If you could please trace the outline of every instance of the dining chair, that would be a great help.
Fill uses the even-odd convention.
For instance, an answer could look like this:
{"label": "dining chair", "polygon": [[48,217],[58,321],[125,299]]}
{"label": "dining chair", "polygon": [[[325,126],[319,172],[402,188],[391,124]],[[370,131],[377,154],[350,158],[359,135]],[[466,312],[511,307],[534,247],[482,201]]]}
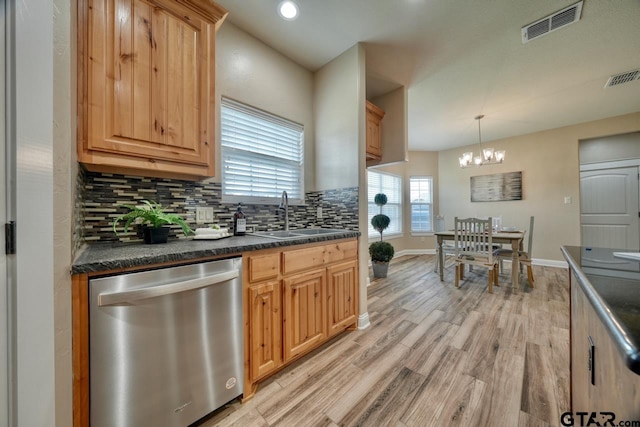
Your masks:
{"label": "dining chair", "polygon": [[493,294],[493,285],[498,286],[498,259],[494,256],[495,250],[493,246],[492,235],[492,218],[484,219],[473,218],[459,219],[455,217],[454,239],[455,253],[455,286],[459,288],[459,283],[460,279],[464,279],[464,265],[467,264],[471,266],[480,266],[488,269],[488,292]]}
{"label": "dining chair", "polygon": [[[534,225],[534,216],[530,216],[530,223],[528,233],[527,251],[518,251],[519,262],[520,266],[512,266],[512,268],[520,268],[520,272],[522,272],[522,267],[526,265],[530,288],[534,288],[534,278],[532,268],[532,260],[531,256],[532,252],[532,245]],[[513,249],[499,249],[497,252],[497,256],[500,262],[500,270],[502,270],[502,260],[511,260],[513,256]]]}
{"label": "dining chair", "polygon": [[[442,247],[443,256],[443,260],[446,261],[446,256],[455,256],[455,248],[454,244],[443,242]],[[434,226],[434,231],[436,232],[445,231],[445,218],[439,215],[435,217]],[[436,260],[434,268],[434,272],[438,273],[439,261],[439,248],[436,243]]]}

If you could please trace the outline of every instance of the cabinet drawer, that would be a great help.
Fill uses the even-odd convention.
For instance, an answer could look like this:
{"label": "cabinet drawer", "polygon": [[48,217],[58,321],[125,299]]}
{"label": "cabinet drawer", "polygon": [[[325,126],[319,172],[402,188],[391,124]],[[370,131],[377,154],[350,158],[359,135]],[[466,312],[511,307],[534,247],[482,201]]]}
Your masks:
{"label": "cabinet drawer", "polygon": [[288,250],[283,253],[283,274],[288,274],[309,269],[315,267],[324,265],[324,258],[325,246],[315,246],[307,248],[294,250]]}
{"label": "cabinet drawer", "polygon": [[280,253],[273,253],[264,255],[250,256],[249,259],[249,281],[252,282],[275,278],[278,276],[280,268]]}
{"label": "cabinet drawer", "polygon": [[357,241],[348,241],[294,250],[290,250],[283,252],[283,274],[288,274],[309,269],[327,264],[349,259],[355,259],[357,256]]}
{"label": "cabinet drawer", "polygon": [[327,245],[325,246],[324,261],[325,264],[330,263],[357,258],[357,241],[353,240],[353,241],[340,242],[338,243]]}

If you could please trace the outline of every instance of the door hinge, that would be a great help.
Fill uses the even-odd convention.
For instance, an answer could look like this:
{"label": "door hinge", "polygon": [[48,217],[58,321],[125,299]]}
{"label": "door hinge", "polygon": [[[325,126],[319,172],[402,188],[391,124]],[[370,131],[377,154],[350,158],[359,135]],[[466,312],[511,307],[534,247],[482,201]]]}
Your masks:
{"label": "door hinge", "polygon": [[16,254],[16,226],[15,221],[11,221],[5,224],[5,254]]}

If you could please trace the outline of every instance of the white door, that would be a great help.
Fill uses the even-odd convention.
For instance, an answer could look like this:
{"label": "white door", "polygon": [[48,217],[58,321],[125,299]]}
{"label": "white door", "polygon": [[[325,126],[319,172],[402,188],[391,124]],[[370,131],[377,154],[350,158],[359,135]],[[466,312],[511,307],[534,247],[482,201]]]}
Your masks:
{"label": "white door", "polygon": [[[9,425],[9,374],[11,370],[9,364],[9,334],[8,317],[10,312],[8,302],[7,257],[5,253],[5,235],[4,230],[0,230],[0,425]],[[13,169],[7,162],[6,147],[5,107],[6,103],[5,90],[5,38],[6,2],[1,2],[0,7],[0,172],[0,224],[2,228],[7,221],[7,205],[6,201],[7,191],[7,180],[6,173]]]}
{"label": "white door", "polygon": [[632,250],[640,250],[639,166],[583,171],[580,176],[581,220],[581,246],[599,247]]}

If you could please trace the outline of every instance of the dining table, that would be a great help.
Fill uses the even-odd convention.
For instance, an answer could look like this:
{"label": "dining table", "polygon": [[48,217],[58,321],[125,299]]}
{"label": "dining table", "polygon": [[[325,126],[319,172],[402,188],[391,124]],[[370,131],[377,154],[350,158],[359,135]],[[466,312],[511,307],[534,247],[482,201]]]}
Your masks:
{"label": "dining table", "polygon": [[[492,243],[501,244],[507,244],[511,245],[512,253],[512,284],[514,289],[518,290],[519,272],[519,252],[523,250],[523,242],[526,231],[516,230],[510,231],[502,230],[492,233]],[[439,231],[434,233],[437,239],[438,251],[438,263],[440,278],[442,282],[444,279],[444,254],[442,248],[443,242],[446,240],[455,241],[455,234],[454,230],[447,230],[445,231]]]}

